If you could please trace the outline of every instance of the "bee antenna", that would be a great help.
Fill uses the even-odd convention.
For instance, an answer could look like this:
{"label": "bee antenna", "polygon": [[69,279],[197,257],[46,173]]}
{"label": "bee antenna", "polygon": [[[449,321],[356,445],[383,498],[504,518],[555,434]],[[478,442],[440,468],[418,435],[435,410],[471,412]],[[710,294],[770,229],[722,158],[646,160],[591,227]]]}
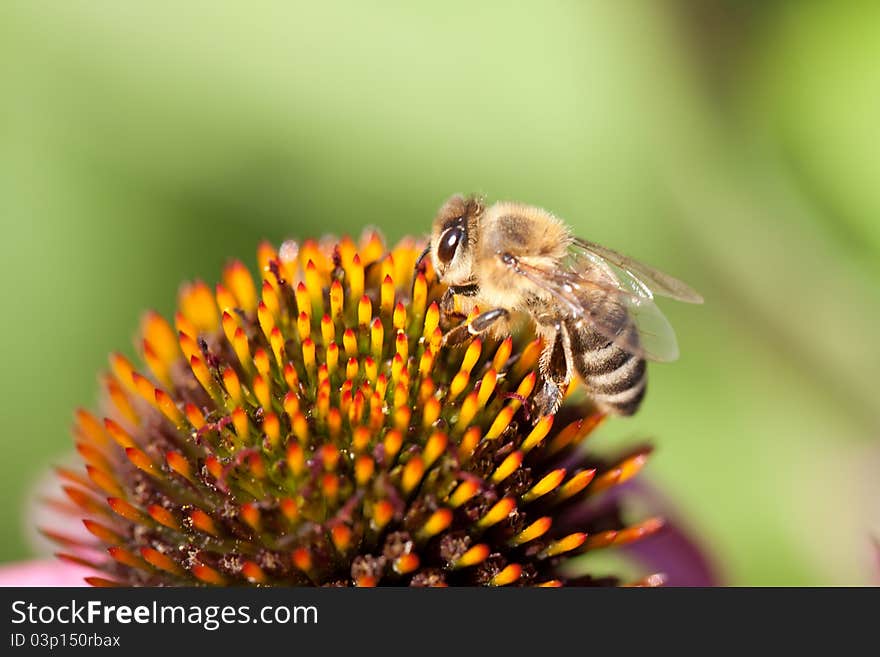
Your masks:
{"label": "bee antenna", "polygon": [[423,264],[424,258],[429,254],[431,247],[430,242],[415,261],[414,271],[414,275],[420,272],[424,272],[425,268]]}

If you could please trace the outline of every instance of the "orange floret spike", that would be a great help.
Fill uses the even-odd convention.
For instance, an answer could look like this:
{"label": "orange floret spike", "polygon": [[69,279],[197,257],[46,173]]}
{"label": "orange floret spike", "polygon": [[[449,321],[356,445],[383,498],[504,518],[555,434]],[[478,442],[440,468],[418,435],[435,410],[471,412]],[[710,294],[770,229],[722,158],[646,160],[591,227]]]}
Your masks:
{"label": "orange floret spike", "polygon": [[93,415],[84,409],[77,409],[75,416],[77,433],[88,442],[100,447],[105,446],[109,444],[108,435],[105,431],[105,426]]}
{"label": "orange floret spike", "polygon": [[175,530],[179,530],[181,526],[174,514],[167,509],[157,504],[148,506],[147,511],[151,518],[160,524],[168,528]]}
{"label": "orange floret spike", "polygon": [[155,388],[150,380],[137,372],[132,372],[131,377],[136,391],[144,401],[148,402],[151,406],[156,407],[155,392]]}
{"label": "orange floret spike", "polygon": [[253,363],[258,373],[265,378],[270,376],[271,363],[267,351],[262,347],[258,347],[254,350],[253,357]]}
{"label": "orange floret spike", "polygon": [[401,329],[397,334],[395,340],[395,347],[396,353],[401,359],[403,363],[406,363],[408,356],[408,339],[405,333]]}
{"label": "orange floret spike", "polygon": [[359,486],[363,486],[368,483],[373,475],[375,463],[371,457],[367,455],[360,455],[355,462],[355,478]]}
{"label": "orange floret spike", "polygon": [[477,526],[482,529],[486,529],[498,523],[508,516],[516,507],[515,501],[512,497],[507,497],[502,499],[489,509],[484,516],[477,521]]}
{"label": "orange floret spike", "polygon": [[144,339],[151,343],[160,359],[166,363],[172,363],[179,355],[175,331],[165,318],[153,311],[149,311],[142,317],[140,333]]}
{"label": "orange floret spike", "polygon": [[448,445],[448,437],[443,432],[436,432],[431,435],[426,443],[423,455],[426,467],[430,468],[438,458],[445,453]]}
{"label": "orange floret spike", "polygon": [[362,296],[358,304],[358,322],[359,326],[366,327],[371,323],[372,315],[372,303],[368,296]]}
{"label": "orange floret spike", "polygon": [[245,371],[250,372],[253,370],[253,366],[248,339],[243,329],[239,327],[235,331],[232,346],[239,361]]}
{"label": "orange floret spike", "polygon": [[425,274],[420,272],[416,277],[413,284],[412,305],[412,315],[416,318],[420,318],[424,315],[427,299],[428,289]]}
{"label": "orange floret spike", "polygon": [[247,559],[242,565],[241,573],[247,581],[253,584],[266,584],[268,581],[268,577],[261,567],[255,562]]}
{"label": "orange floret spike", "polygon": [[420,538],[429,538],[436,535],[445,530],[450,526],[453,520],[453,511],[447,508],[441,508],[434,512],[428,519],[419,531]]}
{"label": "orange floret spike", "polygon": [[481,433],[479,427],[473,426],[466,430],[460,441],[459,448],[459,458],[462,462],[466,462],[470,458],[481,438]]}
{"label": "orange floret spike", "polygon": [[305,313],[310,317],[314,311],[311,306],[311,302],[308,289],[304,282],[299,282],[295,289],[295,299],[298,313]]}
{"label": "orange floret spike", "polygon": [[478,395],[478,406],[481,408],[485,407],[488,401],[495,389],[497,381],[497,372],[493,369],[489,369],[480,381]]}
{"label": "orange floret spike", "polygon": [[193,373],[198,381],[206,392],[214,399],[221,399],[218,385],[214,380],[204,361],[196,356],[192,356],[190,360],[190,365]]}
{"label": "orange floret spike", "polygon": [[196,405],[189,402],[185,404],[185,414],[189,423],[196,429],[201,429],[205,426],[206,422],[204,415]]}
{"label": "orange floret spike", "polygon": [[482,341],[478,338],[474,338],[468,346],[465,352],[460,369],[464,371],[470,372],[480,357],[482,346]]}
{"label": "orange floret spike", "polygon": [[321,333],[324,347],[326,347],[335,341],[335,327],[330,315],[324,314],[321,320]]}
{"label": "orange floret spike", "polygon": [[337,550],[341,553],[347,552],[352,543],[352,533],[351,528],[343,524],[336,524],[331,529],[331,539]]}
{"label": "orange floret spike", "polygon": [[414,571],[417,569],[420,563],[418,556],[412,552],[401,556],[396,559],[393,564],[393,570],[399,574],[404,575]]}
{"label": "orange floret spike", "polygon": [[648,460],[648,452],[640,452],[621,461],[618,465],[596,477],[591,488],[591,493],[594,494],[616,485],[624,483],[640,471]]}
{"label": "orange floret spike", "polygon": [[297,548],[292,554],[292,561],[295,567],[304,572],[309,572],[312,568],[312,559],[309,550],[305,548]]}
{"label": "orange floret spike", "polygon": [[560,468],[550,472],[543,477],[535,484],[523,495],[522,500],[527,503],[537,499],[556,489],[563,481],[566,473],[565,469]]}
{"label": "orange floret spike", "polygon": [[83,523],[88,532],[106,544],[113,545],[120,545],[124,543],[124,538],[109,528],[95,521],[88,519],[83,519]]}
{"label": "orange floret spike", "polygon": [[449,503],[453,508],[457,508],[474,497],[480,491],[480,485],[476,480],[468,479],[460,483],[453,492],[449,498]]}
{"label": "orange floret spike", "polygon": [[509,543],[514,546],[519,546],[543,536],[549,530],[552,525],[552,519],[546,516],[536,520],[510,539]]}
{"label": "orange floret spike", "polygon": [[125,449],[126,454],[131,463],[141,470],[154,477],[162,477],[160,470],[156,467],[145,453],[136,447],[130,447]]}
{"label": "orange floret spike", "polygon": [[323,304],[322,293],[323,285],[322,276],[315,262],[310,259],[306,265],[304,273],[306,287],[308,291],[313,311],[319,313],[323,310]]}
{"label": "orange floret spike", "polygon": [[[224,311],[221,319],[221,323],[223,331],[228,343],[232,345],[234,340],[235,332],[240,326],[234,314]],[[192,355],[184,353],[187,359]]]}
{"label": "orange floret spike", "polygon": [[456,399],[463,391],[467,389],[470,381],[470,372],[467,370],[459,370],[450,384],[449,389],[449,395],[452,400]]}
{"label": "orange floret spike", "polygon": [[166,454],[166,461],[171,470],[182,476],[189,481],[195,483],[191,466],[188,460],[180,452],[172,451],[168,451]]}
{"label": "orange floret spike", "polygon": [[513,367],[513,374],[514,378],[518,378],[524,376],[526,372],[534,368],[543,349],[543,343],[540,339],[536,339],[528,344],[523,350],[519,359]]}
{"label": "orange floret spike", "polygon": [[343,334],[343,344],[345,355],[349,358],[356,358],[358,355],[358,347],[356,334],[352,328],[346,328]]}
{"label": "orange floret spike", "polygon": [[554,419],[554,415],[548,415],[542,417],[534,426],[521,445],[521,450],[527,453],[536,446],[541,443],[547,435],[552,427]]}
{"label": "orange floret spike", "polygon": [[395,288],[393,279],[390,275],[386,275],[382,281],[380,293],[380,302],[381,312],[383,316],[390,317],[393,309],[395,296]]}
{"label": "orange floret spike", "polygon": [[367,229],[361,237],[359,252],[365,265],[379,260],[382,256],[385,249],[384,239],[376,229]]}
{"label": "orange floret spike", "polygon": [[184,415],[176,405],[171,397],[167,393],[162,390],[157,388],[154,392],[155,400],[158,407],[165,417],[177,427],[184,425]]}
{"label": "orange floret spike", "polygon": [[576,549],[584,544],[587,537],[585,533],[578,532],[569,535],[561,539],[552,542],[538,555],[542,558],[549,558],[557,556]]}
{"label": "orange floret spike", "polygon": [[274,317],[271,311],[263,301],[260,301],[258,305],[257,311],[259,323],[263,333],[268,340],[272,331],[276,326]]}
{"label": "orange floret spike", "polygon": [[254,394],[261,407],[265,410],[271,409],[271,397],[270,378],[259,374],[254,377],[252,384]]}
{"label": "orange floret spike", "polygon": [[387,462],[391,463],[403,444],[403,434],[397,429],[391,429],[386,435],[383,442],[384,450]]}
{"label": "orange floret spike", "polygon": [[112,405],[118,412],[121,419],[131,425],[135,425],[139,424],[139,418],[127,394],[122,386],[113,375],[107,375],[104,380]]}
{"label": "orange floret spike", "polygon": [[423,458],[417,455],[413,457],[409,460],[404,468],[401,483],[401,488],[405,494],[411,493],[420,482],[425,470],[425,466]]}
{"label": "orange floret spike", "polygon": [[218,536],[219,534],[218,530],[214,521],[209,515],[200,509],[196,508],[189,513],[189,517],[190,521],[195,528],[203,532],[212,536]]}
{"label": "orange floret spike", "polygon": [[299,388],[299,378],[295,367],[292,362],[287,362],[284,367],[283,374],[284,380],[289,390],[295,393]]}
{"label": "orange floret spike", "polygon": [[266,241],[262,241],[258,246],[257,251],[257,257],[258,267],[260,272],[268,272],[270,269],[270,264],[273,260],[277,261],[279,259],[279,255],[274,246],[270,243]]}
{"label": "orange floret spike", "polygon": [[304,444],[308,442],[309,438],[309,430],[308,423],[303,414],[299,411],[291,420],[291,426],[294,434],[298,441]]}
{"label": "orange floret spike", "polygon": [[201,357],[202,353],[196,339],[189,334],[181,331],[178,334],[179,347],[188,363],[192,357]]}
{"label": "orange floret spike", "polygon": [[232,367],[226,367],[222,373],[225,388],[230,399],[234,405],[238,406],[243,403],[243,394],[239,379],[235,371]]}
{"label": "orange floret spike", "polygon": [[203,564],[192,566],[191,572],[196,578],[205,583],[215,586],[223,586],[227,584],[227,579],[217,571],[217,570]]}
{"label": "orange floret spike", "polygon": [[143,524],[148,522],[148,516],[123,499],[118,497],[109,497],[107,500],[108,504],[115,513],[129,521],[138,524]]}
{"label": "orange floret spike", "polygon": [[562,429],[550,442],[547,446],[547,451],[551,454],[555,454],[565,447],[578,441],[578,437],[584,432],[585,419],[579,419],[571,423]]}
{"label": "orange floret spike", "polygon": [[224,313],[228,311],[233,311],[237,306],[237,301],[230,291],[222,284],[218,283],[215,287],[215,295],[218,308]]}
{"label": "orange floret spike", "polygon": [[498,347],[493,358],[492,367],[497,371],[502,371],[511,355],[513,347],[513,342],[512,337],[509,336],[504,339]]}
{"label": "orange floret spike", "polygon": [[407,312],[405,307],[402,302],[398,302],[394,308],[392,319],[392,325],[395,330],[400,331],[404,331],[406,327]]}
{"label": "orange floret spike", "polygon": [[302,357],[304,366],[311,377],[314,377],[316,372],[316,348],[314,343],[309,337],[302,342]]}
{"label": "orange floret spike", "polygon": [[296,501],[289,497],[280,499],[279,507],[283,515],[288,522],[295,522],[299,517],[299,506]]}
{"label": "orange floret spike", "polygon": [[231,416],[234,429],[236,434],[241,441],[247,440],[249,433],[249,422],[248,417],[243,408],[237,407],[232,412]]}
{"label": "orange floret spike", "polygon": [[236,259],[226,266],[223,273],[223,279],[224,283],[234,296],[237,302],[237,306],[246,312],[253,313],[257,303],[256,290],[253,279],[246,266]]}
{"label": "orange floret spike", "polygon": [[124,548],[116,546],[108,547],[107,551],[113,559],[119,563],[134,569],[144,571],[148,571],[150,568],[147,563]]}
{"label": "orange floret spike", "polygon": [[423,402],[422,415],[422,427],[427,429],[433,426],[437,421],[439,419],[442,408],[440,401],[434,397],[430,397]]}
{"label": "orange floret spike", "polygon": [[509,564],[489,580],[488,585],[493,586],[506,586],[515,583],[520,577],[522,573],[522,566],[518,564]]}
{"label": "orange floret spike", "polygon": [[342,285],[339,280],[334,280],[331,284],[329,293],[330,309],[330,315],[335,320],[342,316],[344,300],[344,294]]}
{"label": "orange floret spike", "polygon": [[490,548],[485,542],[474,546],[469,549],[457,559],[454,565],[455,568],[465,568],[473,566],[483,562],[490,555]]}
{"label": "orange floret spike", "polygon": [[350,297],[352,300],[361,298],[364,291],[364,268],[359,254],[354,254],[351,263],[347,271]]}
{"label": "orange floret spike", "polygon": [[141,555],[145,561],[156,568],[180,577],[184,575],[183,569],[168,556],[152,548],[145,547],[141,549]]}
{"label": "orange floret spike", "polygon": [[394,513],[393,505],[388,500],[381,500],[375,504],[373,508],[372,523],[371,522],[373,529],[378,531],[385,527],[393,517]]}
{"label": "orange floret spike", "polygon": [[284,365],[284,338],[279,328],[277,326],[272,329],[269,339],[272,352],[277,366],[280,368]]}
{"label": "orange floret spike", "polygon": [[561,501],[569,498],[575,495],[584,489],[592,480],[596,473],[596,469],[589,469],[578,472],[574,475],[566,482],[561,486],[556,494],[556,501]]}
{"label": "orange floret spike", "polygon": [[426,339],[430,338],[439,327],[440,313],[437,302],[432,302],[425,314],[423,333],[422,334]]}
{"label": "orange floret spike", "polygon": [[281,436],[281,429],[279,417],[274,412],[269,412],[265,414],[262,427],[270,446],[274,448],[280,444]]}
{"label": "orange floret spike", "polygon": [[277,289],[269,279],[264,279],[261,292],[261,300],[258,304],[258,312],[261,303],[266,308],[273,318],[278,318],[280,313],[280,302]]}
{"label": "orange floret spike", "polygon": [[378,378],[378,365],[376,361],[372,358],[368,356],[364,360],[364,367],[365,377],[368,382],[376,382]]}
{"label": "orange floret spike", "polygon": [[464,400],[461,405],[459,416],[455,426],[456,431],[460,432],[467,429],[479,410],[479,395],[476,391],[469,394]]}
{"label": "orange floret spike", "polygon": [[305,455],[302,446],[298,443],[290,443],[287,449],[286,460],[288,467],[295,476],[301,475],[304,470],[305,466]]}
{"label": "orange floret spike", "polygon": [[502,409],[497,415],[485,437],[488,440],[493,440],[499,437],[508,427],[516,411],[515,404],[519,403],[512,399],[512,402]]}
{"label": "orange floret spike", "polygon": [[502,461],[491,475],[491,481],[496,484],[500,483],[515,472],[521,465],[525,454],[519,450],[510,454]]}
{"label": "orange floret spike", "polygon": [[298,316],[297,321],[297,330],[300,341],[304,341],[311,338],[311,319],[309,315],[306,311],[301,311]]}
{"label": "orange floret spike", "polygon": [[214,295],[211,290],[204,282],[196,281],[181,288],[178,301],[180,310],[186,319],[193,324],[200,333],[210,333],[218,328],[220,318]]}
{"label": "orange floret spike", "polygon": [[378,317],[373,320],[371,327],[371,353],[373,358],[377,361],[381,361],[384,341],[384,328],[380,319]]}

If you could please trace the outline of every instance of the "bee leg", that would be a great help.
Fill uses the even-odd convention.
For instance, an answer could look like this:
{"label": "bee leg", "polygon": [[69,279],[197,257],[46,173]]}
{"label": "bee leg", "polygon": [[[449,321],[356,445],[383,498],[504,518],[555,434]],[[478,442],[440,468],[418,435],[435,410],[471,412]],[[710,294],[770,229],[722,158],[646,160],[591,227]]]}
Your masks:
{"label": "bee leg", "polygon": [[556,413],[562,402],[564,391],[571,379],[570,354],[570,349],[566,342],[567,337],[562,326],[557,326],[551,340],[547,338],[547,343],[540,357],[539,368],[544,384],[534,397],[532,402],[534,421],[538,420],[543,416]]}
{"label": "bee leg", "polygon": [[444,334],[443,340],[443,344],[449,346],[460,344],[479,334],[483,333],[499,320],[509,318],[509,313],[506,309],[500,308],[496,308],[480,314],[467,324],[460,324]]}

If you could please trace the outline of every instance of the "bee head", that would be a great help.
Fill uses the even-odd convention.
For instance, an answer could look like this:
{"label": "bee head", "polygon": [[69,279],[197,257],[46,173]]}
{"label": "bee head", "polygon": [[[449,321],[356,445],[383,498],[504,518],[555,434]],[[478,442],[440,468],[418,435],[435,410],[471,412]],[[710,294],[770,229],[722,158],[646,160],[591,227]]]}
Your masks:
{"label": "bee head", "polygon": [[456,195],[446,201],[440,209],[433,222],[430,249],[433,266],[440,280],[450,285],[465,284],[472,278],[473,256],[473,248],[476,241],[477,224],[483,211],[483,203],[479,198]]}

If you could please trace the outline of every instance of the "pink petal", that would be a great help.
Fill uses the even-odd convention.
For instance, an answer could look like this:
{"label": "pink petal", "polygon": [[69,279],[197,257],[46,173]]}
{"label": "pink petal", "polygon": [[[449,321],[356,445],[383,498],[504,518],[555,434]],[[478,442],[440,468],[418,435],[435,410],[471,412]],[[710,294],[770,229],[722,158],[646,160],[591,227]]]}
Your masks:
{"label": "pink petal", "polygon": [[57,559],[44,559],[8,564],[0,567],[0,587],[74,587],[87,586],[82,578],[94,574],[94,571],[84,567],[66,563]]}

